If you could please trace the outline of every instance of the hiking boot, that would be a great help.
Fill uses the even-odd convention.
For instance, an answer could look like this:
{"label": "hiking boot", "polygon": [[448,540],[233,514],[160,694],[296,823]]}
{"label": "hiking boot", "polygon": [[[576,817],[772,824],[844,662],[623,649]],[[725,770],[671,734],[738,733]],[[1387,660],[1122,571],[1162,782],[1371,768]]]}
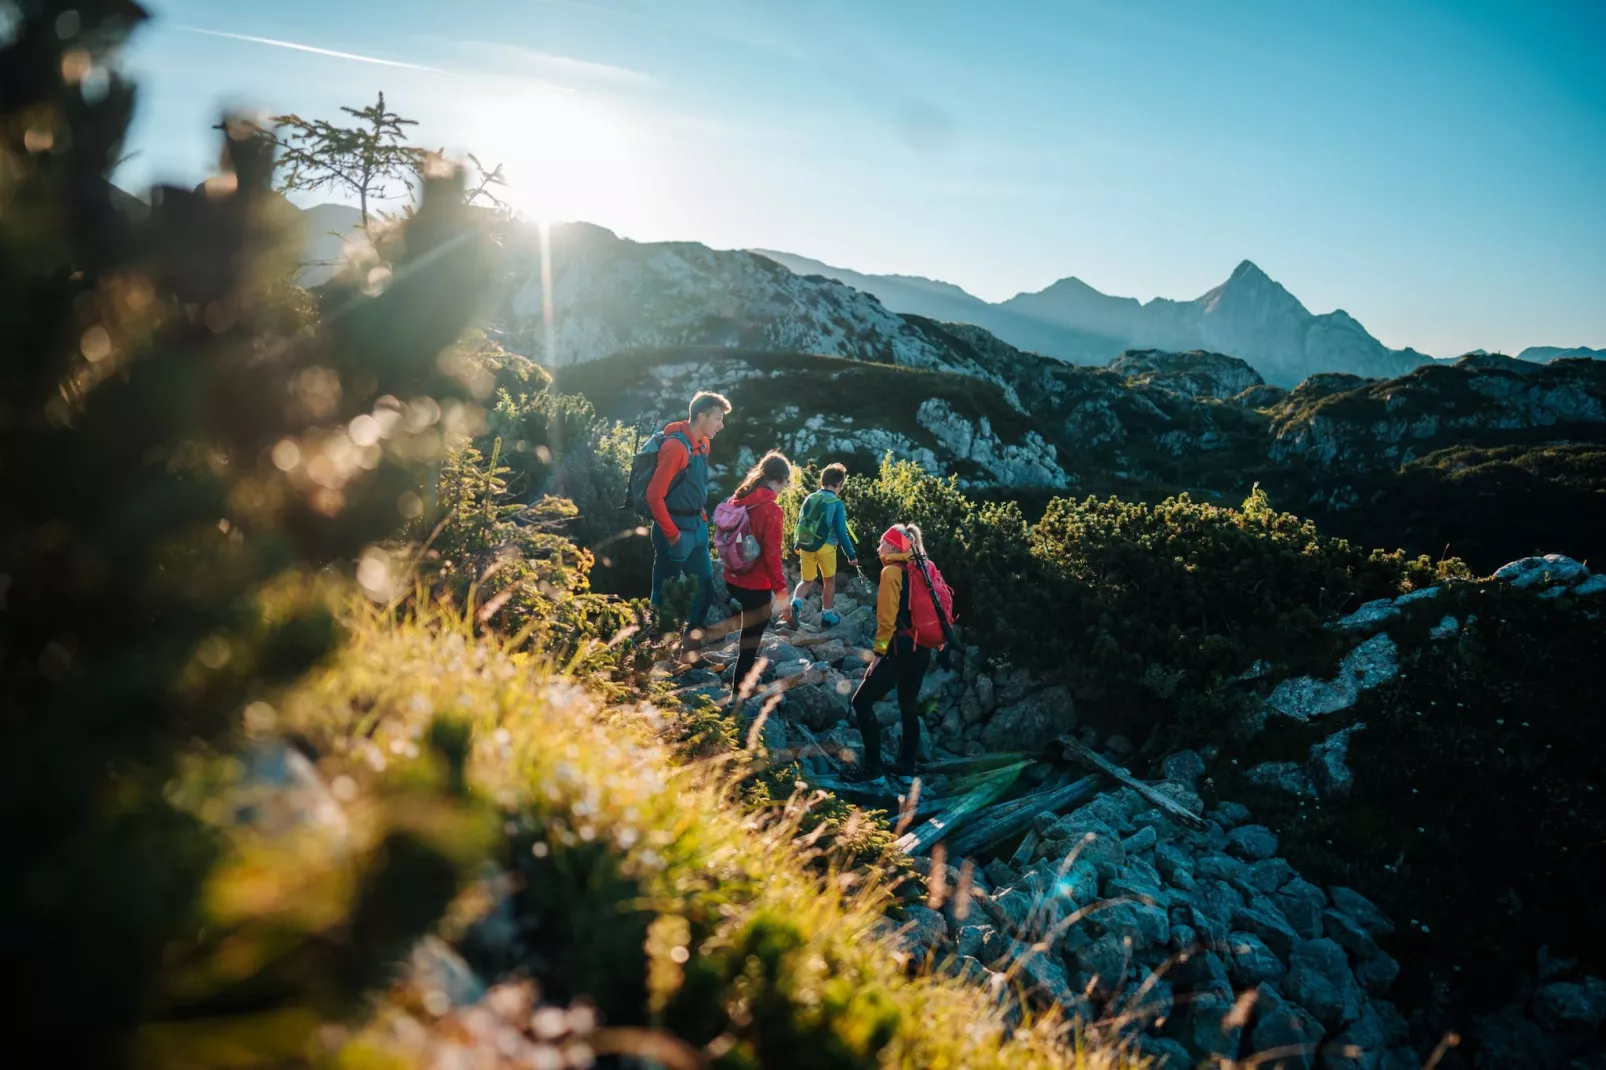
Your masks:
{"label": "hiking boot", "polygon": [[824,610],[821,615],[821,624],[826,627],[833,627],[840,623],[840,616],[832,610]]}
{"label": "hiking boot", "polygon": [[787,626],[795,630],[801,626],[801,616],[803,609],[803,601],[795,598],[791,600],[789,607],[790,613],[786,621]]}
{"label": "hiking boot", "polygon": [[843,772],[841,779],[849,783],[866,783],[883,779],[886,770],[879,766],[856,765]]}

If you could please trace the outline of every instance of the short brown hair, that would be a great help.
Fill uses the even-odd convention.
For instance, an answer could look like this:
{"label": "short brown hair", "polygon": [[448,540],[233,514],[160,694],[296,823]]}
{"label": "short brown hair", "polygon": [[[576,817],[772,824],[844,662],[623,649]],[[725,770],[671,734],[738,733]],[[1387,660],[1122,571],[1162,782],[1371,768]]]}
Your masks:
{"label": "short brown hair", "polygon": [[705,391],[696,394],[691,400],[688,410],[688,422],[694,422],[703,412],[718,408],[729,414],[732,407],[728,399],[719,394]]}
{"label": "short brown hair", "polygon": [[820,486],[825,487],[841,487],[845,481],[847,474],[845,466],[841,462],[836,462],[825,467],[822,471],[820,477]]}

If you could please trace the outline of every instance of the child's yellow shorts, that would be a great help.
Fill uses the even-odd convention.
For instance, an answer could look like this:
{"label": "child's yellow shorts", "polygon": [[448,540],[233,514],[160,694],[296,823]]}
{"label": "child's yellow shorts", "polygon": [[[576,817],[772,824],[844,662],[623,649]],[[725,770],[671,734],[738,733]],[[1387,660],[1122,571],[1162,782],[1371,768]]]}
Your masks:
{"label": "child's yellow shorts", "polygon": [[833,579],[837,572],[836,546],[832,544],[825,544],[815,551],[800,550],[801,564],[801,577],[803,581],[813,581],[817,576],[824,579]]}

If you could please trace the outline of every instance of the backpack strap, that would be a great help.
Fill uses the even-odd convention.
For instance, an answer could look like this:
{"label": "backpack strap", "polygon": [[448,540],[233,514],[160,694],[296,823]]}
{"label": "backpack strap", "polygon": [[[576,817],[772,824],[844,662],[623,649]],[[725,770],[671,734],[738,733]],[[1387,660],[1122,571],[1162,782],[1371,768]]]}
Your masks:
{"label": "backpack strap", "polygon": [[[665,438],[675,438],[685,445],[688,455],[688,461],[687,466],[674,476],[665,492],[665,497],[678,487],[688,473],[691,459],[694,454],[694,447],[688,435],[679,431],[665,432]],[[690,511],[669,509],[670,516],[700,516],[703,510],[696,510]]]}

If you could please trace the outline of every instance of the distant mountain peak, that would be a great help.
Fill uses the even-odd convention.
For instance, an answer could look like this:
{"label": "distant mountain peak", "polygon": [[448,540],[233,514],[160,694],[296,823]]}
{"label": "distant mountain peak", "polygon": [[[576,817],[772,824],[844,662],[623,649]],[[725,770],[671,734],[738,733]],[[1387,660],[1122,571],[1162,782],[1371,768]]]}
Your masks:
{"label": "distant mountain peak", "polygon": [[1259,267],[1250,260],[1244,259],[1237,266],[1232,273],[1228,281],[1255,281],[1274,282]]}

